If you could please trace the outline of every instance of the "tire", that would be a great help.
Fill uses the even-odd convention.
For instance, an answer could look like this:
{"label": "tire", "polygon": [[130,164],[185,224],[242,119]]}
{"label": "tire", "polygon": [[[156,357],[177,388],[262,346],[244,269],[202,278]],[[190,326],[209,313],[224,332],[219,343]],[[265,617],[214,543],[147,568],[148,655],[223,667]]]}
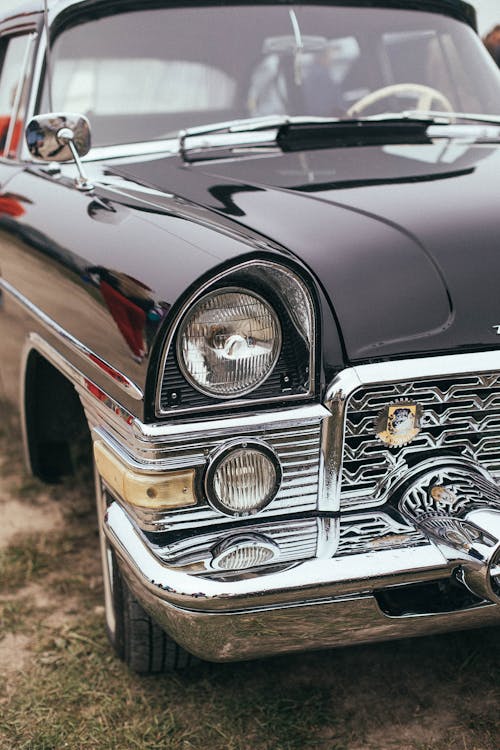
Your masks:
{"label": "tire", "polygon": [[183,669],[197,663],[198,659],[186,651],[167,635],[142,607],[130,590],[120,571],[115,554],[105,536],[103,529],[104,519],[107,507],[107,497],[94,462],[96,498],[103,578],[106,625],[109,640],[119,658],[125,662],[132,670],[140,674],[156,674]]}
{"label": "tire", "polygon": [[142,675],[163,673],[187,668],[198,661],[195,657],[186,651],[165,633],[142,607],[133,595],[120,572],[113,553],[109,556],[112,563],[112,600],[114,612],[114,632],[107,631],[116,654],[134,671]]}

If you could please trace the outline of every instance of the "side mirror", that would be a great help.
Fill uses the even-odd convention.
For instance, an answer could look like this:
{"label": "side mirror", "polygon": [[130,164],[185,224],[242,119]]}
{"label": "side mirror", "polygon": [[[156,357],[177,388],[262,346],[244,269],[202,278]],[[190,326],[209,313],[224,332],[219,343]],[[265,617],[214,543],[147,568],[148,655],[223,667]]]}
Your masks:
{"label": "side mirror", "polygon": [[64,162],[74,160],[74,153],[70,143],[74,145],[77,155],[82,158],[89,152],[91,144],[90,129],[89,121],[83,115],[64,113],[51,113],[34,117],[29,123],[26,129],[26,139],[31,156],[36,160]]}
{"label": "side mirror", "polygon": [[50,161],[61,162],[74,161],[79,171],[79,178],[76,182],[76,186],[80,189],[87,190],[92,188],[84,173],[80,159],[88,153],[91,146],[90,125],[88,119],[82,115],[71,113],[50,113],[34,117],[29,123],[26,129],[26,141],[31,155],[34,159],[45,162]]}

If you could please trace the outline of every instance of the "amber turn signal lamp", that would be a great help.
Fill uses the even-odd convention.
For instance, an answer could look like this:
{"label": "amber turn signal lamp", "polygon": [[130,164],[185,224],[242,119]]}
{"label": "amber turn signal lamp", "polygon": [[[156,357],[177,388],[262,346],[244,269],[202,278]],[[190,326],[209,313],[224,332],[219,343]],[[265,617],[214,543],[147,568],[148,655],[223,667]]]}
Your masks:
{"label": "amber turn signal lamp", "polygon": [[197,501],[194,488],[195,476],[195,469],[187,469],[168,471],[153,474],[135,472],[118,458],[102,441],[98,440],[94,442],[94,454],[96,465],[100,475],[111,488],[122,498],[131,505],[150,510],[166,510],[195,505]]}

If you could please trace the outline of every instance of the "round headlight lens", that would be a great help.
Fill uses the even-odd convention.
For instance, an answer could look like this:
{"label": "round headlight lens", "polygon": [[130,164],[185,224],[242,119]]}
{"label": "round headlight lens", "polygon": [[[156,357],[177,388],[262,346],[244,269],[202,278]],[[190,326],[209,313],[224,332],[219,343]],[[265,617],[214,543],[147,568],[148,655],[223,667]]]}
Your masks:
{"label": "round headlight lens", "polygon": [[184,375],[197,389],[206,394],[226,398],[234,397],[248,393],[264,382],[273,370],[281,350],[281,328],[276,313],[264,300],[254,293],[231,288],[212,292],[200,299],[194,306],[181,324],[178,337],[178,359]]}
{"label": "round headlight lens", "polygon": [[277,460],[272,451],[262,446],[253,446],[247,445],[240,448],[232,448],[225,451],[212,462],[207,472],[206,483],[207,496],[214,505],[224,512],[234,515],[251,515],[263,509],[276,496],[281,480],[281,471]]}

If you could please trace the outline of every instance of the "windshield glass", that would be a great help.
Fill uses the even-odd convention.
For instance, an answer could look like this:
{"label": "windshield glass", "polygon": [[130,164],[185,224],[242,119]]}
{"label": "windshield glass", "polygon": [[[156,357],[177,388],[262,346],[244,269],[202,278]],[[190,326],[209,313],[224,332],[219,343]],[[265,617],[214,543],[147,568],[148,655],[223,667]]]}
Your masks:
{"label": "windshield glass", "polygon": [[[340,7],[320,5],[265,5],[253,6],[176,7],[133,11],[95,19],[63,30],[53,43],[53,107],[57,111],[79,112],[90,117],[94,146],[167,138],[182,129],[221,121],[268,115],[286,115],[361,117],[384,112],[424,109],[500,114],[500,74],[471,29],[459,21],[434,13],[378,7]],[[47,94],[45,90],[40,109],[48,112]]]}

